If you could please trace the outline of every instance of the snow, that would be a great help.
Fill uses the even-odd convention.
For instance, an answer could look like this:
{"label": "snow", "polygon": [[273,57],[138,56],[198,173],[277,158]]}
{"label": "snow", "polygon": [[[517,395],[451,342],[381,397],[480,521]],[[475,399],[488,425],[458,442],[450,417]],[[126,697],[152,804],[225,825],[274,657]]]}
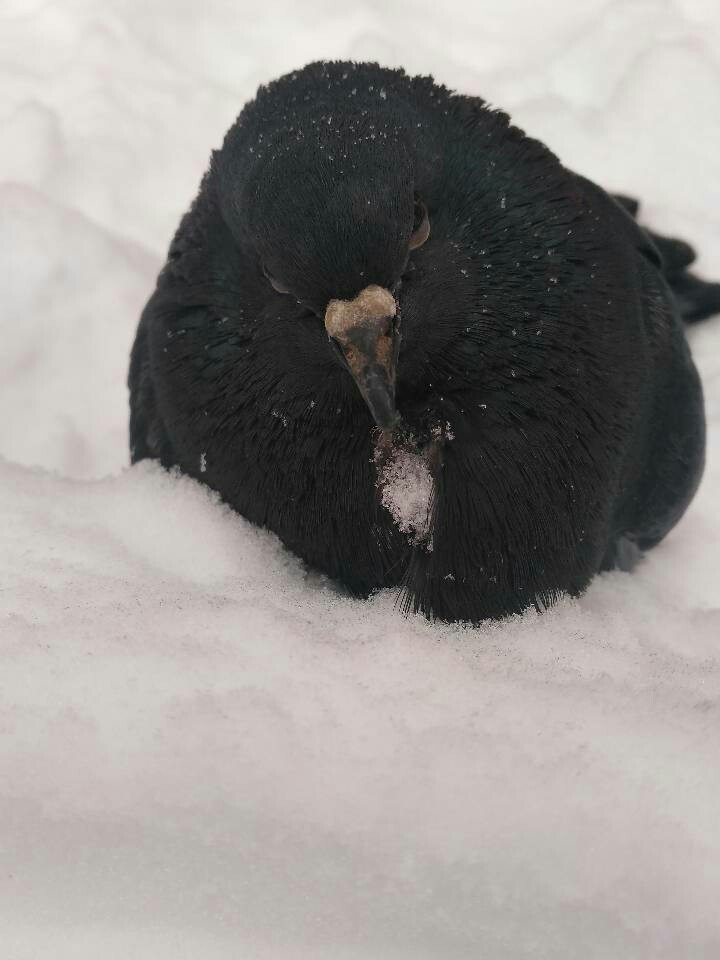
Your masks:
{"label": "snow", "polygon": [[[429,465],[427,452],[418,450],[414,444],[407,442],[387,452],[381,449],[375,453],[381,501],[393,518],[398,528],[407,535],[412,543],[424,543],[430,523],[434,484]],[[427,548],[432,549],[429,542]]]}
{"label": "snow", "polygon": [[565,162],[609,187],[642,197],[646,220],[697,243],[704,273],[719,276],[720,12],[711,0],[475,4],[354,4],[164,0],[6,0],[0,8],[0,261],[1,281],[0,470],[0,958],[14,960],[221,958],[375,960],[382,958],[708,958],[720,955],[720,601],[720,321],[697,328],[690,338],[706,387],[710,447],[705,480],[685,519],[635,573],[601,576],[581,600],[473,630],[402,618],[392,592],[355,602],[284,551],[273,537],[231,514],[200,485],[147,464],[127,469],[125,372],[134,326],[171,234],[224,130],[258,84],[318,56],[376,58],[485,96],[554,148]]}

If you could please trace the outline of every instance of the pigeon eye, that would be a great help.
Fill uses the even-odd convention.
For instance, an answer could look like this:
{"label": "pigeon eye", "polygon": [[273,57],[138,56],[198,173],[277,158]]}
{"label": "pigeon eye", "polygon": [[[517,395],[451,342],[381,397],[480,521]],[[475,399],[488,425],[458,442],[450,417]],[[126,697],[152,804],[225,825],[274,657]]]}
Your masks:
{"label": "pigeon eye", "polygon": [[275,291],[281,294],[289,294],[290,292],[289,288],[284,285],[271,276],[265,267],[263,265],[263,274]]}
{"label": "pigeon eye", "polygon": [[416,197],[414,205],[414,216],[412,232],[409,241],[409,249],[414,250],[423,245],[428,239],[430,232],[430,224],[427,209],[424,203]]}

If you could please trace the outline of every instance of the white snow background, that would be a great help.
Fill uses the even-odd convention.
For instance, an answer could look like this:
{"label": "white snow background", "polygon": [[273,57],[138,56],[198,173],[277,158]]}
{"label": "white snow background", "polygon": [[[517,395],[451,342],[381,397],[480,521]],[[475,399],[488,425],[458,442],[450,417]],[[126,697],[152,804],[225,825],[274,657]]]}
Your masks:
{"label": "white snow background", "polygon": [[720,8],[715,0],[470,0],[466,3],[195,0],[0,0],[0,673],[0,960],[197,960],[561,958],[717,958],[720,952],[720,319],[691,332],[707,395],[710,452],[704,484],[684,520],[635,573],[601,576],[581,600],[476,630],[402,619],[389,591],[365,603],[345,599],[281,548],[275,539],[230,513],[199,485],[146,464],[127,469],[125,372],[134,326],[180,216],[191,200],[212,149],[258,84],[317,57],[379,59],[485,97],[553,147],[566,163],[605,186],[642,197],[644,221],[697,244],[702,272],[720,278]]}

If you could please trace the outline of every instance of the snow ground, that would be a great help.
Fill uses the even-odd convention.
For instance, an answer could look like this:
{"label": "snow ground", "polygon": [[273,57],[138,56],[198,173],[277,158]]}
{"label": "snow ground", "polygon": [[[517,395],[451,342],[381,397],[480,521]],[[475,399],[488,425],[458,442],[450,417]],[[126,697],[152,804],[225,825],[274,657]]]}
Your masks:
{"label": "snow ground", "polygon": [[0,960],[327,958],[342,960],[514,958],[713,958],[720,955],[720,587],[720,321],[693,331],[692,345],[706,385],[710,444],[706,479],[686,518],[635,574],[602,576],[581,601],[474,630],[402,619],[385,593],[366,604],[347,600],[281,549],[274,539],[230,514],[198,485],[146,465],[126,470],[126,359],[136,320],[177,220],[194,193],[210,151],[257,84],[316,57],[376,58],[485,96],[551,145],[568,164],[604,184],[643,197],[646,220],[697,243],[704,273],[720,277],[720,12],[714,0],[608,0],[447,4],[396,2],[383,12],[375,2],[231,3],[223,0],[2,0],[0,10],[0,278],[1,282],[0,561]]}

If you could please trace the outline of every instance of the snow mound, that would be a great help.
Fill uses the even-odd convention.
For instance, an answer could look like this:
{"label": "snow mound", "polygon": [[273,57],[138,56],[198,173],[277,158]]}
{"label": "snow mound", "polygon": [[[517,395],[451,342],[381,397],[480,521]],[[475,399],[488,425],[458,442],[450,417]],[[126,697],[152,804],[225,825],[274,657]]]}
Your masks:
{"label": "snow mound", "polygon": [[[5,463],[0,469],[3,642],[0,819],[4,842],[0,913],[15,957],[92,957],[107,942],[119,957],[226,956],[241,944],[249,956],[467,958],[481,945],[492,957],[588,956],[710,956],[719,944],[720,834],[717,826],[720,610],[711,606],[683,607],[682,573],[671,590],[662,581],[677,544],[659,548],[634,575],[602,576],[581,601],[565,601],[542,617],[532,614],[476,629],[429,624],[399,616],[391,590],[365,602],[349,600],[287,553],[275,538],[235,516],[200,485],[147,463],[103,482],[70,481]],[[720,558],[717,541],[702,556],[714,568]]]}
{"label": "snow mound", "polygon": [[125,388],[129,353],[133,333],[131,319],[137,317],[151,288],[160,262],[133,243],[116,238],[81,215],[18,183],[0,183],[0,254],[2,258],[2,326],[4,346],[0,353],[0,406],[7,414],[0,419],[0,452],[11,460],[29,465],[40,464],[75,477],[96,477],[116,471],[127,464],[128,409]]}

